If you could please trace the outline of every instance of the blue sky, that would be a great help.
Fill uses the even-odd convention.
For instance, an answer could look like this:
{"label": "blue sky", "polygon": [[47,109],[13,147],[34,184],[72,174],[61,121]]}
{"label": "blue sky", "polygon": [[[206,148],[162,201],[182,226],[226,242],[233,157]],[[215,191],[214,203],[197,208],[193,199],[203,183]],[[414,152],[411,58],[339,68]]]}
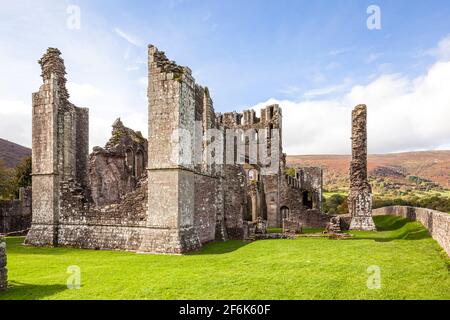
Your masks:
{"label": "blue sky", "polygon": [[[41,82],[39,67],[36,62],[49,46],[60,48],[66,61],[70,91],[74,103],[91,108],[91,145],[104,144],[110,132],[110,124],[120,115],[128,126],[146,131],[146,47],[150,42],[165,51],[170,58],[192,69],[197,82],[210,88],[217,111],[234,111],[271,102],[280,103],[285,111],[285,134],[290,133],[284,148],[290,153],[348,153],[349,120],[351,104],[372,102],[373,118],[373,144],[370,151],[377,153],[432,149],[446,149],[450,147],[450,134],[443,120],[450,122],[450,98],[435,86],[429,87],[429,74],[446,80],[449,47],[446,40],[450,32],[450,1],[427,1],[346,1],[202,0],[133,1],[77,0],[69,1],[53,0],[17,1],[0,4],[0,67],[3,72],[0,79],[0,136],[26,145],[30,145],[30,117],[31,93],[37,90]],[[406,106],[387,110],[383,98],[400,103],[438,98],[440,106],[418,105],[410,109]],[[381,30],[369,30],[366,25],[368,6],[374,4],[381,8]],[[67,29],[68,5],[77,5],[81,11],[81,30]],[[425,120],[420,108],[433,116],[426,122],[417,123],[417,119]],[[406,111],[414,117],[406,120],[401,116]],[[395,116],[388,127],[383,117],[391,118]],[[405,123],[409,126],[396,128],[396,123]],[[405,130],[413,131],[409,138],[404,135]],[[18,132],[12,128],[18,125],[24,127]]]}

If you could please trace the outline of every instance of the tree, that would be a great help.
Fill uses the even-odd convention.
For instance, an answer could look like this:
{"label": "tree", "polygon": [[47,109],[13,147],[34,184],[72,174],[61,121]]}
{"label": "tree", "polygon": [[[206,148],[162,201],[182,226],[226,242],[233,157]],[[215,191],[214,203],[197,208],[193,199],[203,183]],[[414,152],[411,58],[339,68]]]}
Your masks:
{"label": "tree", "polygon": [[21,163],[16,167],[15,172],[15,184],[18,192],[19,189],[23,187],[23,188],[31,186],[32,182],[32,176],[31,178],[32,170],[32,161],[31,157],[28,157],[23,159]]}
{"label": "tree", "polygon": [[8,169],[0,159],[0,198],[7,199],[11,198],[13,196],[14,192],[14,180],[12,170]]}

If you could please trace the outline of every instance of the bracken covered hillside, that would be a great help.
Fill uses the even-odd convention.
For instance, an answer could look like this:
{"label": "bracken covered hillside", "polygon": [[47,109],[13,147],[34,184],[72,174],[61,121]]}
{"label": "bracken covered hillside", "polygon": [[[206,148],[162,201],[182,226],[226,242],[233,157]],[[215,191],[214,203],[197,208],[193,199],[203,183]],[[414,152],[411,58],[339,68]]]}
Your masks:
{"label": "bracken covered hillside", "polygon": [[[368,167],[371,184],[377,187],[387,190],[417,190],[424,191],[440,189],[450,189],[450,151],[427,151],[425,152],[414,152],[393,154],[375,155],[370,155],[368,159]],[[339,155],[314,155],[312,156],[288,156],[287,161],[289,166],[301,165],[302,166],[321,166],[324,170],[324,187],[328,190],[344,190],[348,188],[348,173],[351,157]]]}
{"label": "bracken covered hillside", "polygon": [[0,161],[3,162],[6,167],[11,168],[15,168],[21,161],[24,158],[31,156],[31,149],[0,138]]}

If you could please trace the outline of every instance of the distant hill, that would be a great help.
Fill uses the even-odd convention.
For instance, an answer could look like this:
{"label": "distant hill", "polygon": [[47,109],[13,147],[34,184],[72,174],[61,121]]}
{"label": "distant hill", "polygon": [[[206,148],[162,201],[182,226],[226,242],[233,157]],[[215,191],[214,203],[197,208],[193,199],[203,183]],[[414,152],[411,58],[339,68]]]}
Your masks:
{"label": "distant hill", "polygon": [[[425,152],[414,152],[393,154],[375,155],[370,155],[368,159],[368,167],[371,184],[380,189],[389,190],[416,190],[425,191],[439,189],[450,189],[450,151],[427,151]],[[347,189],[348,185],[348,175],[351,156],[331,155],[315,155],[313,156],[288,156],[287,161],[288,166],[321,166],[324,170],[324,185],[325,189],[332,190]]]}
{"label": "distant hill", "polygon": [[31,156],[31,149],[0,138],[0,160],[9,168],[15,168],[21,161],[24,158]]}

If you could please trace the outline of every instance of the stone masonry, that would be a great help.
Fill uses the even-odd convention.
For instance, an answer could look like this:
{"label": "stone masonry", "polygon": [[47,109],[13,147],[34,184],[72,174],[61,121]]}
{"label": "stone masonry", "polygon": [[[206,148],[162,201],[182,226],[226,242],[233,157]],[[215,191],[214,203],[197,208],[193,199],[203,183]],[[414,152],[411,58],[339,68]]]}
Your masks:
{"label": "stone masonry", "polygon": [[32,214],[31,201],[31,194],[32,192],[30,187],[26,188],[20,188],[19,193],[19,199],[11,200],[0,200],[0,234],[6,234],[10,235],[17,234],[22,234],[26,233],[31,226]]}
{"label": "stone masonry", "polygon": [[6,244],[5,240],[1,235],[0,238],[0,291],[3,291],[7,289],[7,270],[6,266],[7,262],[6,251]]}
{"label": "stone masonry", "polygon": [[43,84],[38,92],[33,95],[33,192],[32,203],[33,217],[31,229],[26,239],[26,244],[38,246],[63,246],[94,249],[116,249],[154,253],[179,254],[200,249],[204,243],[217,240],[244,239],[251,236],[256,226],[282,227],[283,215],[290,213],[302,218],[296,222],[308,227],[325,226],[330,217],[321,213],[322,185],[322,170],[315,168],[298,168],[295,183],[287,177],[281,138],[282,112],[277,104],[263,109],[259,118],[253,110],[221,114],[216,114],[208,88],[197,85],[189,68],[180,66],[166,57],[165,53],[150,45],[148,49],[148,141],[140,133],[128,128],[118,118],[113,125],[112,137],[103,148],[97,147],[88,156],[88,110],[76,107],[69,102],[69,94],[66,88],[65,67],[59,50],[50,48],[41,60]]}
{"label": "stone masonry", "polygon": [[359,105],[352,111],[352,158],[350,170],[350,183],[349,208],[352,219],[351,218],[350,230],[359,230],[372,231],[376,229],[372,216],[372,190],[368,181],[367,166],[367,107],[364,105]]}

